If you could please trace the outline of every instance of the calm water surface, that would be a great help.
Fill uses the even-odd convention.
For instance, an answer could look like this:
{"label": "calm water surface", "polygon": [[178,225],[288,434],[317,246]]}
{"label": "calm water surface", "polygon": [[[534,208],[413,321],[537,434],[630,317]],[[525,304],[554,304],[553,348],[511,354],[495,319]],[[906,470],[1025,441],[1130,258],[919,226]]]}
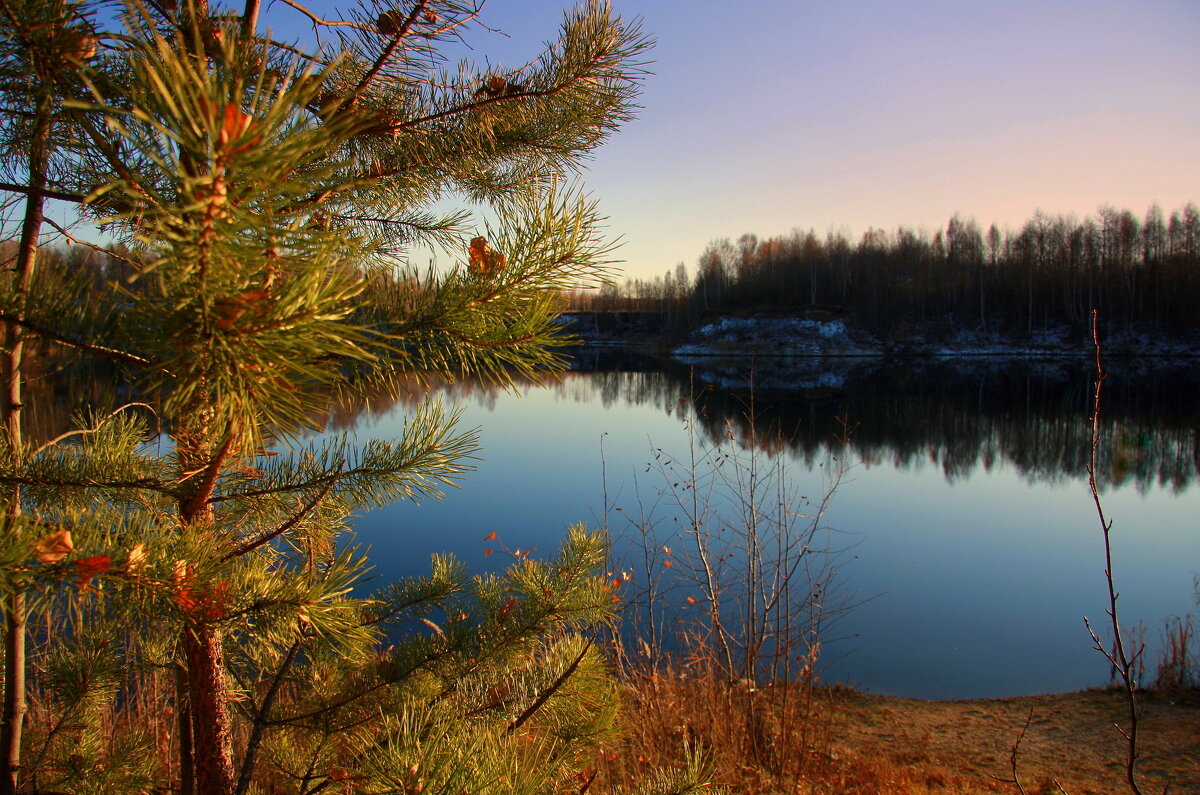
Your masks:
{"label": "calm water surface", "polygon": [[[623,518],[647,507],[664,484],[651,466],[657,449],[684,457],[691,443],[744,445],[751,376],[759,419],[764,446],[787,463],[796,493],[817,496],[830,458],[840,456],[849,466],[826,519],[842,549],[840,593],[859,604],[843,616],[824,644],[825,678],[880,693],[933,698],[997,697],[1078,689],[1107,682],[1108,665],[1092,647],[1082,617],[1104,627],[1106,600],[1102,538],[1085,473],[1091,381],[1088,361],[1021,363],[994,361],[887,364],[858,361],[666,364],[618,359],[584,363],[593,371],[567,373],[559,382],[502,393],[465,381],[443,389],[442,401],[464,407],[464,427],[481,427],[484,451],[477,467],[442,503],[399,503],[357,518],[358,539],[370,546],[380,580],[423,572],[432,553],[450,551],[478,570],[497,567],[504,555],[485,556],[485,536],[495,530],[505,549],[553,551],[570,523],[609,524],[618,538],[629,527]],[[1105,386],[1104,445],[1100,466],[1105,510],[1111,516],[1121,615],[1128,625],[1144,622],[1150,673],[1165,619],[1194,611],[1200,556],[1200,497],[1194,484],[1200,452],[1197,366],[1150,367],[1113,361]],[[373,407],[352,422],[359,437],[399,435],[413,401]],[[858,425],[847,448],[834,439],[845,416]],[[665,513],[659,543],[678,544]],[[669,594],[686,613],[686,592]]]}

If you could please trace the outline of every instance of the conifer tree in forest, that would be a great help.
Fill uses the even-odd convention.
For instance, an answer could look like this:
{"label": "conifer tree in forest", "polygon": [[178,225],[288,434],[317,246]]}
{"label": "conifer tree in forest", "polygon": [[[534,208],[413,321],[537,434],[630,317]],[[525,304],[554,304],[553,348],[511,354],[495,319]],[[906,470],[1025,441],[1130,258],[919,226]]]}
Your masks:
{"label": "conifer tree in forest", "polygon": [[[597,0],[566,13],[559,40],[518,68],[446,67],[444,51],[477,22],[478,5],[452,0],[374,1],[336,19],[290,0],[268,10],[301,17],[313,34],[301,42],[280,40],[256,0],[232,10],[199,0],[129,0],[109,30],[110,4],[48,0],[2,0],[4,134],[12,152],[0,187],[30,209],[0,297],[9,384],[20,384],[22,341],[111,361],[140,402],[82,416],[77,427],[37,447],[21,437],[19,395],[9,390],[0,482],[7,491],[2,559],[7,633],[2,791],[148,792],[166,785],[184,792],[554,792],[588,788],[587,754],[613,729],[612,686],[586,629],[610,620],[611,600],[598,577],[605,541],[579,527],[552,561],[518,560],[504,576],[471,577],[450,557],[435,559],[432,574],[358,596],[367,561],[343,536],[351,514],[396,499],[433,497],[462,475],[477,438],[433,403],[419,408],[396,440],[303,440],[338,401],[385,390],[403,370],[479,374],[498,382],[558,366],[554,290],[602,278],[610,258],[594,204],[566,183],[571,173],[633,110],[646,38]],[[88,274],[34,268],[43,199],[72,202],[128,245],[99,291]],[[21,738],[25,635],[39,647],[37,715]],[[428,244],[456,255],[452,266],[415,268],[412,252]],[[448,199],[487,208],[487,221],[461,210],[442,211]],[[27,630],[22,599],[32,599],[41,630]],[[703,776],[694,766],[680,780],[655,786],[694,786]]]}

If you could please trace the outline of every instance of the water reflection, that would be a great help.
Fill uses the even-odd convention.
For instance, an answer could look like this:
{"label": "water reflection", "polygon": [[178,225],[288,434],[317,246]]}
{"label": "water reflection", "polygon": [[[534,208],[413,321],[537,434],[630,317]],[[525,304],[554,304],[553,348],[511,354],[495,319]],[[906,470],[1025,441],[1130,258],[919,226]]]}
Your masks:
{"label": "water reflection", "polygon": [[[855,359],[670,360],[618,349],[574,350],[572,371],[516,384],[516,390],[547,389],[561,399],[604,406],[651,406],[682,417],[681,405],[691,406],[710,442],[747,439],[752,406],[761,447],[771,453],[787,452],[811,466],[840,445],[849,426],[853,455],[866,465],[883,464],[907,470],[937,465],[951,483],[1004,462],[1029,482],[1055,483],[1085,471],[1089,450],[1092,367],[1088,360],[920,359],[895,360]],[[1100,477],[1104,486],[1135,485],[1140,494],[1157,484],[1178,494],[1191,484],[1200,465],[1200,368],[1191,361],[1113,359],[1104,388]],[[493,410],[500,388],[474,379],[408,373],[341,402],[312,422],[329,430],[347,430],[388,416],[398,408],[415,405],[431,394]],[[29,382],[29,424],[34,440],[45,441],[69,428],[71,415],[88,406],[116,406],[112,372],[48,365]]]}
{"label": "water reflection", "polygon": [[[544,388],[574,402],[653,407],[678,415],[681,403],[692,405],[710,442],[747,439],[752,406],[761,445],[771,452],[789,452],[811,466],[840,445],[849,425],[852,450],[865,465],[881,463],[904,469],[938,466],[951,483],[1004,461],[1029,482],[1057,482],[1084,472],[1089,452],[1092,369],[1088,360],[1021,361],[990,359],[950,360],[801,359],[745,361],[661,360],[624,351],[584,349],[570,372],[547,377]],[[1200,369],[1190,362],[1113,360],[1104,389],[1100,475],[1105,486],[1135,485],[1142,494],[1156,483],[1178,493],[1191,484],[1200,466]],[[433,388],[452,401],[468,400],[489,409],[494,406],[497,389],[472,379],[421,379],[409,377],[390,394],[345,407],[327,420],[336,428],[350,427],[361,414],[384,415],[398,402],[416,404]]]}
{"label": "water reflection", "polygon": [[[801,362],[797,365],[759,364],[756,368],[696,366],[696,380],[722,386],[702,394],[698,401],[710,433],[717,434],[729,422],[744,436],[750,378],[755,381],[760,418],[777,429],[779,444],[810,462],[822,457],[848,420],[856,426],[850,442],[864,463],[883,462],[902,469],[937,464],[950,482],[969,476],[980,466],[988,472],[997,461],[1009,462],[1029,482],[1053,482],[1082,473],[1088,457],[1092,387],[1090,362],[1077,360],[1036,361],[918,359],[896,362]],[[1193,366],[1118,361],[1111,363],[1103,394],[1101,475],[1107,486],[1134,483],[1143,494],[1154,483],[1179,491],[1190,485],[1200,463],[1200,404],[1194,399],[1200,376]]]}
{"label": "water reflection", "polygon": [[[620,557],[624,516],[652,512],[654,543],[682,549],[675,516],[651,467],[660,449],[681,456],[689,449],[683,418],[698,417],[697,430],[728,448],[747,443],[745,414],[750,404],[781,433],[758,436],[792,472],[794,486],[812,495],[847,414],[857,425],[848,459],[858,463],[833,502],[830,524],[854,550],[845,567],[847,596],[855,602],[879,595],[849,612],[833,634],[855,637],[826,646],[829,679],[898,694],[942,698],[1019,695],[1103,684],[1106,669],[1083,630],[1081,616],[1102,614],[1104,596],[1094,511],[1084,480],[1091,384],[1087,362],[888,362],[853,360],[677,363],[596,350],[546,385],[520,384],[518,397],[469,379],[442,381],[407,378],[368,401],[349,405],[325,419],[367,437],[399,433],[404,415],[433,389],[466,408],[465,424],[483,426],[483,457],[463,485],[442,504],[399,503],[358,518],[354,525],[384,580],[425,570],[430,553],[452,551],[473,567],[497,566],[481,540],[495,530],[510,548],[554,548],[567,525],[583,520],[612,527]],[[1146,621],[1151,661],[1162,619],[1188,610],[1194,599],[1196,493],[1173,498],[1167,492],[1185,490],[1197,473],[1195,376],[1189,368],[1112,362],[1104,406],[1106,505],[1117,520],[1119,576],[1129,622]],[[696,612],[681,592],[669,605]]]}

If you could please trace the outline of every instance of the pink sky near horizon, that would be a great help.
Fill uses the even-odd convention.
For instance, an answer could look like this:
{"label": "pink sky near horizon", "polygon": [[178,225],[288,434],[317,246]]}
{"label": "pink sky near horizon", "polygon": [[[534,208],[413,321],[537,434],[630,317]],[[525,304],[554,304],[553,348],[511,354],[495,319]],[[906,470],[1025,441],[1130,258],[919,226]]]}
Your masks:
{"label": "pink sky near horizon", "polygon": [[[1107,204],[1142,215],[1156,202],[1168,213],[1200,197],[1200,3],[1195,0],[941,0],[812,2],[808,0],[613,0],[618,13],[638,18],[656,41],[639,116],[598,151],[583,180],[610,219],[610,233],[622,237],[626,276],[656,276],[684,261],[690,268],[710,241],[750,232],[765,238],[801,229],[840,230],[855,239],[869,227],[937,230],[954,214],[1017,229],[1036,211],[1082,217]],[[508,66],[556,32],[565,3],[490,0],[483,18],[513,38],[481,36],[476,55],[497,51]]]}

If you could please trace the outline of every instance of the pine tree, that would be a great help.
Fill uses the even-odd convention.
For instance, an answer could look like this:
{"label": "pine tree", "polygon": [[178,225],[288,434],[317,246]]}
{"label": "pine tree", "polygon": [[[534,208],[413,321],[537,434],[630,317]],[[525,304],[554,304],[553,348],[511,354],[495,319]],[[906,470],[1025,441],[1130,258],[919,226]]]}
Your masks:
{"label": "pine tree", "polygon": [[[34,593],[47,627],[37,641],[49,645],[40,710],[45,714],[21,761],[8,757],[7,782],[104,792],[146,791],[158,780],[177,777],[181,793],[261,792],[268,765],[272,791],[558,792],[584,771],[585,754],[612,729],[612,688],[595,645],[582,630],[612,618],[601,580],[604,539],[576,528],[551,563],[519,559],[504,577],[471,578],[450,558],[437,558],[430,576],[396,584],[367,599],[355,594],[368,562],[343,536],[352,513],[396,499],[436,497],[462,475],[477,438],[433,403],[420,408],[396,440],[305,442],[301,435],[338,400],[379,390],[402,370],[479,373],[499,382],[558,366],[555,289],[601,278],[609,262],[595,207],[564,179],[632,110],[646,40],[600,1],[567,13],[559,42],[519,69],[445,69],[440,49],[476,18],[478,7],[450,0],[370,5],[339,21],[301,9],[331,48],[273,41],[253,0],[239,13],[214,12],[203,0],[128,2],[118,31],[103,32],[94,8],[53,0],[0,0],[4,18],[7,118],[26,137],[8,189],[35,205],[46,196],[74,202],[131,246],[116,268],[130,277],[98,290],[87,274],[46,273],[8,280],[0,300],[14,382],[21,380],[19,339],[32,337],[119,364],[144,402],[82,417],[74,430],[35,449],[10,428],[3,445],[0,481],[10,492],[3,558],[10,627],[19,618],[13,598]],[[408,264],[415,247],[426,243],[458,254],[454,266],[421,270]],[[494,220],[433,208],[447,196],[485,205]],[[62,125],[66,169],[46,169],[55,124]],[[142,752],[166,733],[179,765]],[[121,691],[124,730],[101,726]],[[5,736],[20,739],[20,715],[5,708]],[[174,706],[175,729],[154,722],[164,703]],[[47,99],[33,111],[12,101],[24,92]],[[143,445],[154,428],[171,440],[161,451]],[[174,671],[179,689],[154,701]]]}
{"label": "pine tree", "polygon": [[[59,119],[64,92],[80,86],[70,73],[95,45],[89,28],[75,4],[51,0],[36,0],[22,4],[0,3],[0,92],[5,104],[0,116],[0,150],[6,153],[0,163],[5,176],[16,172],[16,182],[2,187],[12,195],[20,214],[16,245],[3,267],[4,291],[8,300],[0,372],[4,442],[15,465],[23,460],[28,446],[24,426],[23,372],[26,368],[26,336],[22,325],[35,290],[42,286],[35,279],[45,200],[55,192],[48,186],[58,164],[64,131]],[[15,586],[4,599],[4,698],[0,721],[0,793],[15,792],[26,709],[25,683],[27,603],[23,588]],[[3,492],[4,543],[13,544],[22,520],[21,491],[14,485]],[[12,200],[4,202],[5,211],[15,206]]]}

